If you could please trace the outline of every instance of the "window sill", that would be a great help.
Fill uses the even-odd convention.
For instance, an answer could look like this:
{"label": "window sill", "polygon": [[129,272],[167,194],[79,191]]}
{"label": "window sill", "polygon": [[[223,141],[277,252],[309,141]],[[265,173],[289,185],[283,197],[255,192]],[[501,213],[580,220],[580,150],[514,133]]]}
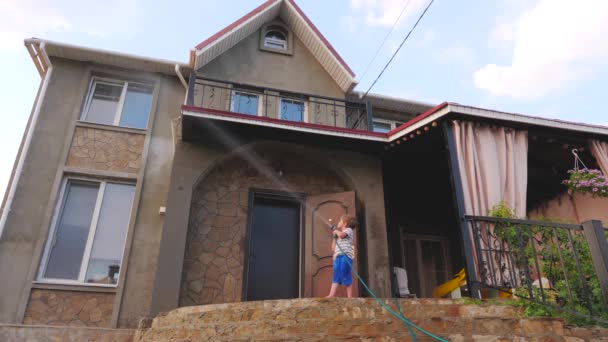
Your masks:
{"label": "window sill", "polygon": [[260,46],[260,50],[262,51],[280,54],[284,55],[291,56],[293,55],[293,51],[288,48],[289,49],[285,50],[270,48],[262,46]]}
{"label": "window sill", "polygon": [[34,281],[31,289],[39,289],[62,290],[68,291],[89,292],[94,292],[115,293],[117,289],[116,285],[82,284],[61,284],[48,282],[38,281]]}
{"label": "window sill", "polygon": [[76,127],[82,127],[93,128],[112,131],[131,133],[145,135],[148,129],[143,129],[126,127],[94,123],[80,120],[76,122]]}

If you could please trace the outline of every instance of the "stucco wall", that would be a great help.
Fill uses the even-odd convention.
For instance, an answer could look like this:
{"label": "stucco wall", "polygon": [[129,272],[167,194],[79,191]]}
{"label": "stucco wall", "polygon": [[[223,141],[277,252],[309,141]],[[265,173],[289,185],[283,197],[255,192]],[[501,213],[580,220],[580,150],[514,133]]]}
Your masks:
{"label": "stucco wall", "polygon": [[44,233],[47,228],[42,226],[43,221],[48,207],[54,204],[49,198],[57,170],[61,166],[65,140],[72,128],[69,123],[75,118],[82,99],[75,90],[80,84],[85,73],[85,65],[58,59],[52,59],[54,69],[48,87],[46,96],[42,101],[38,122],[34,130],[33,137],[24,163],[24,167],[3,234],[0,238],[0,272],[3,276],[0,284],[0,322],[16,322],[19,305],[25,290],[29,293],[30,267],[36,257],[34,252],[39,239],[44,239]]}
{"label": "stucco wall", "polygon": [[342,180],[325,167],[314,162],[284,151],[274,151],[270,149],[256,153],[269,165],[280,165],[284,176],[280,178],[280,183],[264,174],[243,159],[237,158],[227,161],[216,167],[198,183],[193,193],[180,297],[180,306],[216,303],[236,302],[241,300],[243,271],[245,259],[243,248],[246,244],[246,233],[249,192],[250,188],[256,188],[286,191],[287,190],[312,195],[345,191],[349,190]]}
{"label": "stucco wall", "polygon": [[155,118],[153,123],[145,168],[144,172],[138,211],[134,228],[130,255],[128,260],[124,261],[127,266],[122,297],[118,319],[118,327],[135,327],[141,317],[149,315],[162,229],[165,217],[159,214],[159,208],[167,205],[167,195],[172,167],[173,148],[172,122],[179,117],[185,93],[185,89],[175,77],[164,76],[161,81],[160,89]]}
{"label": "stucco wall", "polygon": [[[181,141],[177,146],[171,178],[167,211],[158,263],[158,270],[153,298],[152,314],[169,310],[178,306],[184,256],[186,251],[188,227],[194,186],[200,177],[211,170],[218,161],[236,150],[240,155],[245,155],[249,164],[255,168],[257,151],[268,147],[284,153],[302,157],[306,160],[312,160],[333,170],[339,178],[344,180],[347,186],[355,190],[358,198],[363,205],[365,224],[366,266],[368,270],[369,284],[376,293],[382,296],[388,296],[390,292],[389,266],[386,233],[383,185],[380,158],[376,156],[327,148],[315,148],[304,145],[288,144],[277,142],[261,142],[228,148],[209,143],[197,145]],[[324,188],[309,191],[325,192]]]}
{"label": "stucco wall", "polygon": [[41,289],[33,289],[31,293],[30,300],[27,307],[24,319],[24,324],[51,325],[86,326],[97,327],[110,327],[113,307],[114,293],[106,293],[84,292]]}
{"label": "stucco wall", "polygon": [[296,92],[300,92],[331,97],[344,98],[344,93],[316,59],[295,35],[293,56],[263,51],[258,46],[260,33],[256,31],[222,55],[206,65],[198,71],[199,75],[210,78],[279,89]]}
{"label": "stucco wall", "polygon": [[[42,248],[46,239],[58,189],[64,167],[83,175],[91,174],[95,177],[115,177],[117,173],[137,180],[140,193],[133,205],[139,206],[133,227],[129,232],[125,250],[130,252],[123,261],[121,270],[126,272],[110,302],[117,309],[120,304],[121,312],[110,310],[110,320],[117,319],[117,325],[135,327],[141,316],[147,316],[149,311],[163,218],[159,213],[159,208],[165,204],[172,162],[173,144],[171,121],[179,116],[185,90],[176,77],[143,73],[61,59],[53,58],[53,71],[46,96],[42,101],[40,116],[29,151],[10,215],[0,241],[0,274],[11,275],[0,280],[0,323],[20,323],[26,310],[31,319],[30,293],[31,280],[35,277]],[[137,133],[122,129],[114,130],[110,127],[90,125],[76,126],[91,75],[98,73],[111,77],[136,77],[159,82],[158,99],[148,137],[145,131]],[[79,287],[62,286],[63,291],[79,291]],[[59,309],[48,306],[49,316]],[[44,306],[36,304],[41,318]],[[146,162],[146,167],[142,174],[141,169]]]}

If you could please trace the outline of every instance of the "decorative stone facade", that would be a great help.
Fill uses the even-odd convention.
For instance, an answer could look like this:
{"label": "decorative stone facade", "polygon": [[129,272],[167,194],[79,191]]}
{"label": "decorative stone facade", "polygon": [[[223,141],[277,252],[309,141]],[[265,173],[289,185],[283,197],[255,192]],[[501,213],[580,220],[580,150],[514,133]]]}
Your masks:
{"label": "decorative stone facade", "polygon": [[[349,190],[339,178],[325,167],[309,160],[300,157],[292,152],[268,151],[248,154],[256,156],[255,166],[240,158],[233,158],[217,166],[203,179],[198,184],[193,193],[179,304],[181,306],[241,301],[244,252],[249,193],[251,188],[269,189],[298,192],[311,195],[345,191]],[[275,173],[278,168],[282,171],[282,176],[275,178],[266,175]]]}
{"label": "decorative stone facade", "polygon": [[120,329],[98,328],[85,327],[63,326],[44,326],[18,325],[0,324],[0,341],[5,342],[21,342],[25,341],[50,342],[75,342],[92,341],[115,342],[129,342],[133,341],[135,331],[130,329]]}
{"label": "decorative stone facade", "polygon": [[80,168],[114,171],[132,173],[136,173],[140,170],[145,135],[136,133],[123,132],[93,128],[85,127],[76,127],[75,133],[73,138],[68,157],[67,165]]}
{"label": "decorative stone facade", "polygon": [[83,326],[98,327],[110,327],[113,307],[114,293],[101,293],[38,289],[33,289],[30,298],[25,314],[24,320],[24,324],[53,325]]}

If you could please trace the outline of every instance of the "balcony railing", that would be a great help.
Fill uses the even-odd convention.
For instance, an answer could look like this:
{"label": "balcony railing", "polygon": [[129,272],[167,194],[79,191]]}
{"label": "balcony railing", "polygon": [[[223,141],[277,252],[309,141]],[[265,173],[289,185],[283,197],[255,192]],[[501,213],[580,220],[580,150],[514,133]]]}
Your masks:
{"label": "balcony railing", "polygon": [[264,88],[255,86],[199,77],[191,77],[187,101],[187,105],[210,109],[248,115],[298,122],[312,123],[320,125],[366,131],[371,130],[372,124],[371,106],[367,103],[361,102],[346,101],[345,99],[333,98],[310,94],[289,92],[284,90],[269,88]]}
{"label": "balcony railing", "polygon": [[605,257],[608,252],[605,233],[600,221],[589,221],[581,225],[549,222],[474,216],[466,216],[465,220],[473,234],[473,254],[475,270],[467,270],[473,293],[491,290],[522,298],[543,306],[560,310],[579,318],[588,319],[605,324],[608,323],[608,300],[607,285],[608,273]]}

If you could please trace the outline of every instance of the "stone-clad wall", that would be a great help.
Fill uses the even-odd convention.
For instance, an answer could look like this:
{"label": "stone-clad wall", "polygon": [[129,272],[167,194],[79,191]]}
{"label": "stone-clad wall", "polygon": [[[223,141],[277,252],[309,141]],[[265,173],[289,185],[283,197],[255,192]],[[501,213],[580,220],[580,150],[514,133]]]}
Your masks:
{"label": "stone-clad wall", "polygon": [[233,159],[218,166],[199,182],[193,193],[179,305],[183,306],[216,303],[237,302],[241,300],[245,240],[249,190],[253,187],[263,189],[288,190],[312,195],[316,194],[338,192],[349,190],[339,178],[322,166],[293,154],[274,152],[259,153],[271,169],[277,167],[284,171],[279,184],[266,176],[244,160]]}
{"label": "stone-clad wall", "polygon": [[95,327],[110,327],[114,297],[114,293],[102,293],[39,289],[32,289],[31,296],[26,311],[24,319],[24,324],[53,325],[88,326]]}
{"label": "stone-clad wall", "polygon": [[141,134],[115,131],[84,127],[76,127],[76,129],[69,152],[67,164],[69,166],[81,168],[114,171],[121,172],[136,173],[140,170],[145,135]]}

